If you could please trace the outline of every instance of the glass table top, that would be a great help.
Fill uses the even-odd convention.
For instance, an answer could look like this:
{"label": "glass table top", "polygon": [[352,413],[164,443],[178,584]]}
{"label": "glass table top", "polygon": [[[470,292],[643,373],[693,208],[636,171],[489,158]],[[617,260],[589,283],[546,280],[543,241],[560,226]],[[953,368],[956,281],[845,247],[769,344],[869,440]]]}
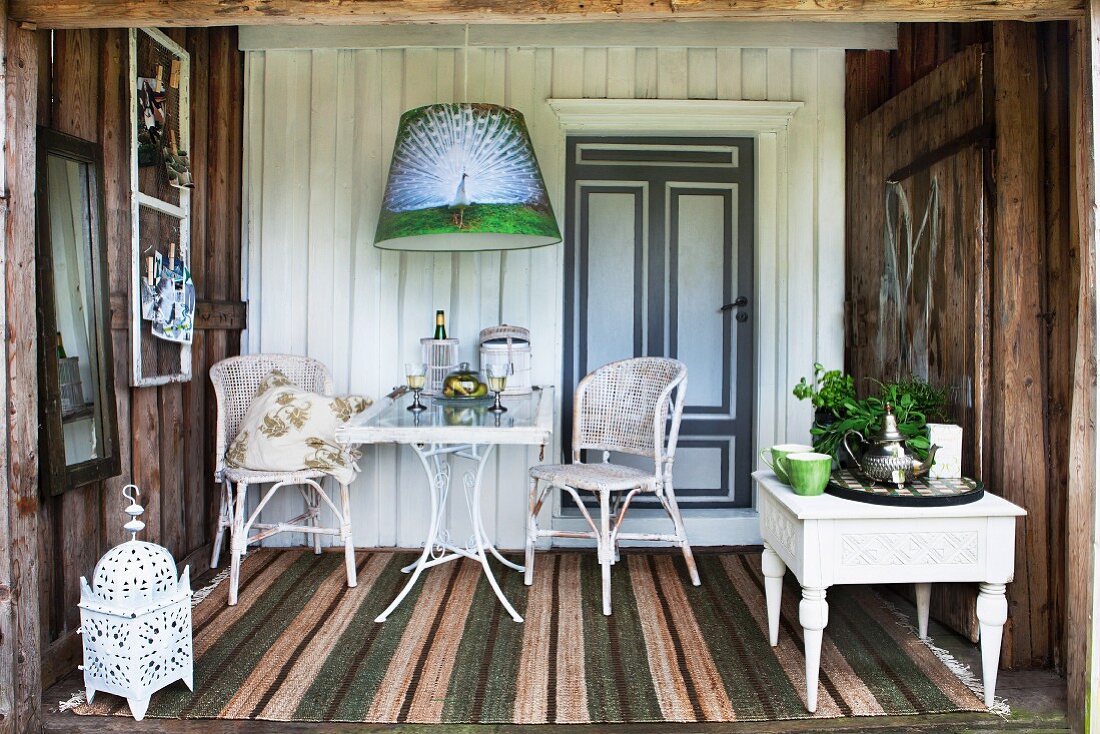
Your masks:
{"label": "glass table top", "polygon": [[408,393],[362,414],[338,430],[337,437],[346,443],[497,443],[548,444],[553,425],[553,388],[536,388],[529,395],[502,396],[502,403],[508,410],[500,415],[490,412],[493,402],[491,398],[472,403],[422,396],[421,401],[427,409],[418,413],[408,410],[413,401],[412,393]]}

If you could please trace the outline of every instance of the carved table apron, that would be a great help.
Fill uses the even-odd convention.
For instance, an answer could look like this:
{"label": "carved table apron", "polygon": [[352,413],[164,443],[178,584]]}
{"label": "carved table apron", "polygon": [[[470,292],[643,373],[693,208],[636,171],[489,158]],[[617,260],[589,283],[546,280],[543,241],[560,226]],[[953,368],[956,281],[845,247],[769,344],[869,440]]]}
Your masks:
{"label": "carved table apron", "polygon": [[765,548],[762,559],[771,646],[777,646],[783,577],[789,567],[803,589],[798,613],[805,641],[807,709],[816,711],[821,642],[828,621],[827,588],[836,584],[915,583],[920,637],[926,637],[931,584],[937,582],[978,582],[977,616],[980,628],[982,672],[986,706],[993,704],[1003,625],[1007,618],[1006,585],[1013,577],[1015,518],[1027,514],[1023,509],[991,493],[970,504],[942,507],[898,507],[861,503],[829,495],[800,497],[768,471],[756,471],[753,476],[757,490],[757,505]]}

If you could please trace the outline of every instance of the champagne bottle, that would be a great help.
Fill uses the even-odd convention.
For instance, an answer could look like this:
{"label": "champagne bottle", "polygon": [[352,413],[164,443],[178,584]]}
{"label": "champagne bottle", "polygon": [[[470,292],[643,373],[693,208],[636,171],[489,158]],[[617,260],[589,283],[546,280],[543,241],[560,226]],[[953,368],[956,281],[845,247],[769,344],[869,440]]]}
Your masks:
{"label": "champagne bottle", "polygon": [[445,315],[443,310],[436,310],[436,324],[433,338],[437,340],[443,340],[447,338],[445,323]]}
{"label": "champagne bottle", "polygon": [[62,335],[59,330],[56,335],[56,350],[58,359],[66,359],[67,355],[63,343]]}

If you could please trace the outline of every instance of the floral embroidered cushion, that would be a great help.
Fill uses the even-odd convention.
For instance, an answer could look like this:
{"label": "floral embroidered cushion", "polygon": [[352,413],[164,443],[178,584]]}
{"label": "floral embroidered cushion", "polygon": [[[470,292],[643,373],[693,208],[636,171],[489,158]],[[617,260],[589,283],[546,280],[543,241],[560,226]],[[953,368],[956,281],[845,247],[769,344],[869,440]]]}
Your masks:
{"label": "floral embroidered cushion", "polygon": [[302,390],[279,370],[272,370],[261,382],[253,399],[241,422],[238,433],[225,454],[228,467],[267,472],[286,472],[314,470],[329,474],[342,483],[351,483],[357,470],[355,463],[360,453],[337,444],[335,436],[336,429],[369,406],[372,401],[360,396],[326,396]]}

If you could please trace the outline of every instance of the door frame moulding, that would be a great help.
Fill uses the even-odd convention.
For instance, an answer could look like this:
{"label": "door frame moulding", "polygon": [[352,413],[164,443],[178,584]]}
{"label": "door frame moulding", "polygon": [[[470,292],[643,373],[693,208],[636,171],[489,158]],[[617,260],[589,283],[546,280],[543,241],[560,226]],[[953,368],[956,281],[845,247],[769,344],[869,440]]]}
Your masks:
{"label": "door frame moulding", "polygon": [[[822,334],[820,318],[796,320],[792,315],[798,302],[806,303],[811,310],[823,303],[844,303],[843,281],[836,284],[835,293],[820,292],[827,283],[814,275],[815,289],[793,289],[789,295],[787,285],[792,260],[806,258],[813,264],[821,257],[843,258],[843,218],[828,221],[839,228],[841,237],[820,237],[820,244],[839,242],[840,252],[818,253],[818,240],[788,237],[788,220],[798,215],[794,185],[803,176],[815,181],[814,140],[799,129],[799,123],[810,122],[809,132],[818,130],[801,101],[741,101],[674,99],[574,99],[547,98],[560,123],[560,150],[566,150],[565,137],[572,134],[598,135],[706,136],[725,135],[755,138],[756,144],[756,210],[754,259],[755,375],[753,410],[753,439],[757,447],[785,441],[789,435],[809,434],[809,410],[804,419],[789,413],[788,398],[792,372],[788,362],[789,345],[802,338],[815,345],[814,354],[829,362],[843,355],[843,324],[837,321],[835,333]],[[749,507],[721,521],[722,533],[740,543],[760,543],[757,511]],[[555,517],[555,528],[570,529],[582,519]],[[836,210],[844,210],[842,186],[834,193]],[[792,368],[796,372],[808,368],[800,363]],[[820,191],[813,194],[820,202]]]}

